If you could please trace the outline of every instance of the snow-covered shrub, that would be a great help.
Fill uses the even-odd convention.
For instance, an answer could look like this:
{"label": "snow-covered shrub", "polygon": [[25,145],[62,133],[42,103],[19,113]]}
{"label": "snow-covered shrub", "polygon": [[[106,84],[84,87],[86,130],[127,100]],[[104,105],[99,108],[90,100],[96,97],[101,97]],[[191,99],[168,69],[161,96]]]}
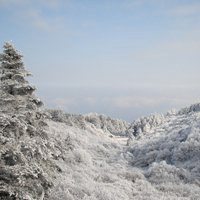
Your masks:
{"label": "snow-covered shrub", "polygon": [[[200,147],[199,138],[196,137],[198,136],[194,136],[194,130],[189,129],[191,128],[185,128],[187,129],[183,129],[161,136],[163,137],[155,137],[154,139],[152,135],[152,139],[146,141],[146,143],[142,144],[142,140],[141,143],[137,144],[137,142],[133,143],[130,150],[134,156],[134,160],[133,161],[134,165],[140,166],[142,167],[151,165],[154,162],[159,162],[163,160],[164,160],[168,163],[173,164],[183,162],[181,163],[185,163],[188,159],[195,159],[199,152]],[[145,141],[145,138],[142,139]]]}
{"label": "snow-covered shrub", "polygon": [[160,162],[153,162],[145,174],[145,175],[151,183],[159,184],[164,183],[174,183],[178,184],[182,182],[189,182],[189,174],[186,170],[178,168],[173,165],[167,164],[166,161],[162,161]]}
{"label": "snow-covered shrub", "polygon": [[89,113],[91,114],[84,115],[86,121],[95,126],[97,129],[101,129],[110,133],[114,135],[122,135],[120,136],[126,135],[126,131],[129,125],[128,123],[122,120],[117,119],[113,119],[105,115],[101,115],[94,113]]}
{"label": "snow-covered shrub", "polygon": [[57,122],[61,122],[66,124],[70,126],[77,127],[81,129],[86,129],[86,122],[83,115],[79,115],[73,114],[65,113],[61,110],[56,110],[50,109],[45,111],[51,116],[49,118],[54,121]]}
{"label": "snow-covered shrub", "polygon": [[104,131],[110,133],[114,135],[122,135],[122,136],[126,134],[127,126],[128,128],[129,124],[123,120],[113,119],[104,115],[100,115],[95,113],[85,114],[87,115],[81,115],[65,113],[63,111],[59,110],[47,110],[47,112],[50,116],[50,119],[57,122],[62,122],[70,126],[77,127],[84,130],[88,128],[86,127],[90,127],[103,130]]}
{"label": "snow-covered shrub", "polygon": [[177,113],[180,114],[188,114],[192,112],[199,112],[200,110],[200,103],[195,103],[197,104],[194,104],[188,107],[182,109]]}
{"label": "snow-covered shrub", "polygon": [[49,113],[49,118],[56,122],[64,122],[66,119],[64,112],[61,110],[47,110],[48,115]]}
{"label": "snow-covered shrub", "polygon": [[161,114],[154,114],[156,115],[151,115],[147,117],[143,117],[136,120],[129,126],[127,130],[127,134],[131,137],[133,135],[135,137],[139,136],[139,137],[143,134],[145,134],[151,132],[152,130],[160,125],[165,122],[165,116]]}

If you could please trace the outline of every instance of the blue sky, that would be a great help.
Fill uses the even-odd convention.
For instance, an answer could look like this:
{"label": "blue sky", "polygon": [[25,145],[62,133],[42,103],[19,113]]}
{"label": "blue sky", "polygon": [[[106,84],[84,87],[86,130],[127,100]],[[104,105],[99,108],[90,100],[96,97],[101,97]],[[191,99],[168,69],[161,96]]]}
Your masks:
{"label": "blue sky", "polygon": [[142,115],[158,112],[165,112],[172,108],[179,108],[199,101],[200,93],[200,17],[200,1],[189,0],[64,0],[0,0],[0,44],[12,40],[16,47],[23,52],[25,65],[35,75],[30,80],[38,89],[37,93],[49,107],[63,109],[68,112],[77,113],[84,113],[93,112],[104,113],[113,117],[125,119],[130,121]]}

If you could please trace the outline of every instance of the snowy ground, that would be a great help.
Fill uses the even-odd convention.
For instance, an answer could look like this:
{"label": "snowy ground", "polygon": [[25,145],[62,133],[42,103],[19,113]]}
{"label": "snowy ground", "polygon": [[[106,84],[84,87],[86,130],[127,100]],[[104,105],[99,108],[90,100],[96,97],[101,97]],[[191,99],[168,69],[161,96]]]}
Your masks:
{"label": "snowy ground", "polygon": [[156,127],[152,130],[150,135],[143,133],[142,137],[131,141],[131,145],[127,147],[127,137],[113,136],[98,129],[88,127],[84,130],[69,126],[63,123],[48,121],[49,131],[52,137],[52,141],[56,140],[59,147],[57,163],[61,169],[62,173],[58,176],[51,193],[50,200],[141,200],[158,200],[187,200],[191,199],[196,200],[200,200],[200,185],[199,176],[200,172],[199,163],[200,148],[199,113],[193,113],[181,115],[172,115],[162,124]]}

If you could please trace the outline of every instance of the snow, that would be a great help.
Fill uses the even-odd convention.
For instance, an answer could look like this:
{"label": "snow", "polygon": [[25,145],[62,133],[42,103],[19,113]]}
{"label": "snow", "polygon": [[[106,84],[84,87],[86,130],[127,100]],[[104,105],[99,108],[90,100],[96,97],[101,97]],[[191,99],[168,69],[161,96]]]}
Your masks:
{"label": "snow", "polygon": [[[55,164],[53,155],[56,150],[50,144],[47,132],[45,131],[46,127],[45,116],[40,108],[42,102],[38,100],[33,93],[35,89],[31,85],[30,87],[25,79],[28,74],[24,67],[23,61],[21,59],[22,57],[14,47],[14,46],[8,43],[5,43],[4,48],[4,52],[0,56],[1,65],[0,72],[0,134],[0,199],[13,200],[26,200],[45,199],[49,189],[52,185],[54,178],[54,174],[58,171],[58,167]],[[15,78],[19,76],[20,73],[20,78]]]}
{"label": "snow", "polygon": [[[91,130],[81,130],[77,128],[71,127],[63,123],[49,121],[48,124],[50,128],[51,137],[56,137],[60,141],[64,141],[61,145],[66,147],[66,151],[63,152],[64,158],[62,162],[58,161],[58,164],[62,170],[62,173],[55,184],[55,187],[52,191],[52,195],[50,199],[107,199],[128,199],[132,192],[132,181],[126,179],[129,179],[127,175],[127,164],[123,157],[123,150],[124,146],[119,137],[110,137],[102,132],[95,129]],[[67,145],[65,144],[66,138],[71,138],[67,140]],[[134,172],[134,169],[130,169],[130,173]],[[70,150],[67,146],[71,147]]]}
{"label": "snow", "polygon": [[130,124],[124,121],[93,113],[85,115],[68,114],[58,110],[41,110],[42,103],[33,93],[36,88],[29,86],[25,78],[28,74],[24,68],[22,57],[11,44],[7,43],[4,46],[4,53],[0,55],[1,66],[0,75],[0,158],[0,199],[15,200],[123,200],[200,200],[200,103],[195,104],[177,111],[171,111],[166,114],[156,114],[141,118]]}
{"label": "snow", "polygon": [[47,110],[46,112],[50,119],[54,120],[52,121],[62,122],[66,123],[68,125],[80,128],[81,129],[85,129],[91,127],[89,128],[100,130],[104,132],[105,133],[118,136],[124,136],[127,134],[126,131],[130,124],[122,120],[117,119],[113,119],[105,115],[101,115],[96,113],[90,113],[85,115],[81,115],[65,113],[63,111],[59,110]]}
{"label": "snow", "polygon": [[[51,192],[50,200],[59,200],[64,199],[79,200],[83,199],[100,200],[118,200],[125,199],[129,200],[148,199],[152,200],[161,199],[171,200],[180,199],[200,199],[200,184],[199,180],[200,176],[199,160],[200,150],[200,129],[200,112],[192,112],[183,115],[179,112],[163,115],[157,115],[162,119],[158,124],[153,120],[146,120],[151,125],[150,133],[146,130],[139,135],[130,137],[111,135],[99,129],[88,127],[84,130],[77,127],[69,126],[64,123],[56,122],[49,120],[48,124],[51,137],[63,142],[60,145],[64,147],[62,154],[64,157],[62,161],[58,160],[57,164],[63,170],[57,179],[54,187]],[[129,140],[129,146],[127,146],[127,140]],[[150,116],[151,119],[157,118]]]}

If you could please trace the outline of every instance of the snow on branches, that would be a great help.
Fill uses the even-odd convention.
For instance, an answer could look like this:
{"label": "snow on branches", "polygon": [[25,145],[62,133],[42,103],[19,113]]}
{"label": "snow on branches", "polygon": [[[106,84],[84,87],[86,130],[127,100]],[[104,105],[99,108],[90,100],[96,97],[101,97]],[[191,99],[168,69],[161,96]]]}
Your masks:
{"label": "snow on branches", "polygon": [[0,56],[0,112],[0,190],[0,198],[9,200],[26,199],[32,200],[37,199],[42,199],[47,196],[48,190],[52,184],[52,178],[54,170],[57,168],[52,158],[52,145],[48,142],[47,126],[43,112],[40,108],[42,103],[34,94],[35,88],[29,84],[26,78],[30,73],[25,70],[23,61],[22,60],[22,55],[15,49],[13,45],[9,43],[5,43],[3,52]]}

